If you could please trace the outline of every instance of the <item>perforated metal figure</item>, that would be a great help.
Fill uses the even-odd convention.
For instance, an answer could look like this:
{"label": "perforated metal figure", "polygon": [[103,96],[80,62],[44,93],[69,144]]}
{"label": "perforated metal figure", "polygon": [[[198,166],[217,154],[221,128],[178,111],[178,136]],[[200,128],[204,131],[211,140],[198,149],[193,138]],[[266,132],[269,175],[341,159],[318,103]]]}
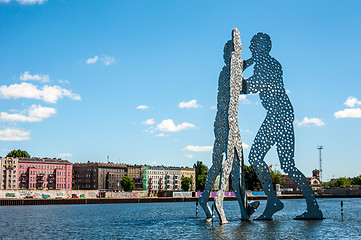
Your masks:
{"label": "perforated metal figure", "polygon": [[[250,216],[255,210],[259,206],[259,202],[248,202],[245,192],[244,176],[243,171],[243,156],[242,145],[238,123],[239,92],[241,91],[242,71],[241,48],[242,48],[239,31],[235,28],[232,32],[232,41],[228,41],[224,48],[224,56],[225,65],[220,73],[217,100],[217,113],[214,125],[215,142],[214,143],[212,159],[212,166],[208,173],[205,184],[205,189],[200,198],[199,202],[205,212],[208,219],[211,219],[212,215],[211,211],[207,203],[211,189],[214,183],[216,176],[221,172],[220,183],[220,188],[215,199],[215,207],[222,224],[228,223],[223,208],[224,193],[231,174],[232,184],[233,188],[241,209],[241,218],[248,221]],[[223,161],[223,154],[226,159]]]}
{"label": "perforated metal figure", "polygon": [[294,131],[293,127],[294,115],[294,111],[290,101],[286,93],[283,82],[283,74],[281,64],[269,54],[271,47],[271,41],[269,35],[262,33],[258,33],[252,38],[250,48],[253,57],[243,62],[243,68],[245,69],[254,63],[254,75],[247,79],[242,79],[242,85],[247,94],[254,93],[258,93],[260,97],[263,107],[267,110],[267,115],[256,136],[250,151],[249,157],[249,161],[261,182],[263,189],[268,196],[265,211],[256,219],[272,219],[273,214],[284,207],[283,203],[278,199],[273,188],[269,167],[264,161],[264,157],[272,146],[276,144],[278,156],[281,164],[282,170],[288,175],[301,191],[306,198],[307,206],[307,211],[295,218],[298,219],[322,219],[323,215],[315,199],[314,194],[305,177],[295,166],[294,157]]}

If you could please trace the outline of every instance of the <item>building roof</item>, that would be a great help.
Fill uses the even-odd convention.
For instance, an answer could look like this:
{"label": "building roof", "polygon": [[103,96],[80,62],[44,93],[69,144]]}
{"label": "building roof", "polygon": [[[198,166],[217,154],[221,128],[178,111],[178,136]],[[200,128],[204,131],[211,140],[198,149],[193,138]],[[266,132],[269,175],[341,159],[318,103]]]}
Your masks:
{"label": "building roof", "polygon": [[98,167],[103,167],[120,168],[127,168],[127,165],[122,163],[103,163],[92,162],[88,163],[74,163],[74,167],[91,167],[89,166]]}
{"label": "building roof", "polygon": [[18,162],[21,163],[27,162],[30,163],[44,163],[61,164],[72,164],[67,160],[63,160],[60,158],[38,158],[34,157],[32,158],[18,158]]}

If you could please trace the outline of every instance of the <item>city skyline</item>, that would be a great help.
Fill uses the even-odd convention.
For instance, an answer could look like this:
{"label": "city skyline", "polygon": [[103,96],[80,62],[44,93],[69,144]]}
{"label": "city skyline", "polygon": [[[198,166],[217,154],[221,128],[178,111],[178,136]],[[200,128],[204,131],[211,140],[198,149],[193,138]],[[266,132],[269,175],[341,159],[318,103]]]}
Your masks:
{"label": "city skyline", "polygon": [[[361,4],[357,1],[343,2],[332,1],[325,3],[309,1],[294,3],[279,1],[261,1],[256,3],[231,1],[227,4],[215,1],[151,1],[124,2],[120,1],[85,1],[23,0],[0,0],[0,82],[0,156],[4,156],[13,149],[27,150],[31,156],[46,157],[60,157],[73,162],[106,162],[109,155],[111,162],[120,163],[192,167],[196,161],[201,161],[209,167],[214,139],[213,127],[219,74],[224,64],[222,55],[224,45],[231,37],[231,28],[238,27],[243,45],[242,58],[247,60],[251,55],[248,47],[252,36],[258,32],[268,33],[272,41],[271,55],[281,63],[283,70],[283,80],[295,112],[295,163],[306,176],[311,176],[312,170],[319,168],[319,153],[316,147],[322,144],[323,180],[346,176],[354,177],[361,174],[360,163],[361,101],[358,60],[361,50],[361,34],[358,30],[361,20],[358,10]],[[244,145],[245,164],[249,165],[248,160],[249,149],[259,127],[264,119],[265,112],[257,95],[240,95],[239,124]],[[276,151],[273,147],[264,160],[279,169]],[[244,72],[245,77],[251,76],[253,71],[251,67]]]}

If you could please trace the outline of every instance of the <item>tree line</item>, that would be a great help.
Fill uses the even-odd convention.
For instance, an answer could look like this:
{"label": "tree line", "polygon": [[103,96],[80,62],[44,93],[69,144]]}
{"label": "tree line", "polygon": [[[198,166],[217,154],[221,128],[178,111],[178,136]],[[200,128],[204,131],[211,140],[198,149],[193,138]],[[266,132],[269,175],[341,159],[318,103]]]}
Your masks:
{"label": "tree line", "polygon": [[361,175],[351,178],[342,177],[330,182],[324,183],[323,184],[324,187],[360,187],[361,185]]}
{"label": "tree line", "polygon": [[[245,165],[244,166],[244,175],[246,188],[249,190],[259,190],[262,188],[259,180],[256,174],[256,173],[252,167]],[[204,191],[205,186],[205,182],[208,171],[208,167],[201,162],[203,161],[197,161],[193,166],[194,169],[195,167],[196,175],[196,190],[199,191]],[[281,172],[277,170],[273,171],[271,169],[271,176],[274,189],[275,188],[277,184],[281,184],[285,182],[284,178],[282,176]],[[232,184],[229,184],[229,187],[231,191],[232,189]]]}

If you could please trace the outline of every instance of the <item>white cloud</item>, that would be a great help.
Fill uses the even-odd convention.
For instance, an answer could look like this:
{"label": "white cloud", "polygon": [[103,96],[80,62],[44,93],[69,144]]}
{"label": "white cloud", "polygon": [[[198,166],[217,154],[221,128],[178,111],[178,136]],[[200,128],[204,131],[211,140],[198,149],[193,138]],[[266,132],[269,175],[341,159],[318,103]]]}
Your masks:
{"label": "white cloud", "polygon": [[62,83],[69,84],[69,81],[67,80],[58,80],[59,83]]}
{"label": "white cloud", "polygon": [[137,109],[144,110],[149,108],[149,106],[145,105],[140,105],[135,108]]}
{"label": "white cloud", "polygon": [[34,4],[39,4],[39,5],[44,3],[48,1],[46,0],[16,0],[18,3],[23,4],[33,5]]}
{"label": "white cloud", "polygon": [[7,128],[3,130],[0,130],[0,141],[19,141],[30,140],[30,131],[23,130],[18,128]]}
{"label": "white cloud", "polygon": [[[17,2],[23,5],[27,4],[28,5],[39,4],[39,5],[44,3],[48,1],[46,0],[14,0]],[[0,0],[0,3],[8,3],[12,0]]]}
{"label": "white cloud", "polygon": [[180,102],[178,105],[179,108],[198,108],[202,107],[201,105],[197,104],[197,100],[194,99],[188,102]]}
{"label": "white cloud", "polygon": [[209,108],[212,110],[218,109],[217,108],[217,106],[214,105]]}
{"label": "white cloud", "polygon": [[286,89],[286,93],[289,94],[291,94],[291,91],[288,89]]}
{"label": "white cloud", "polygon": [[[190,145],[186,146],[183,150],[183,151],[200,152],[209,152],[213,151],[213,146],[199,146]],[[248,149],[250,146],[247,144],[243,142],[242,145],[243,149]]]}
{"label": "white cloud", "polygon": [[183,130],[189,129],[191,128],[195,128],[195,125],[187,122],[184,122],[178,125],[175,125],[172,119],[166,119],[168,120],[164,120],[159,124],[157,125],[157,129],[164,132],[177,132]]}
{"label": "white cloud", "polygon": [[242,145],[243,149],[248,149],[250,146],[247,144],[243,142],[242,141]]}
{"label": "white cloud", "polygon": [[355,105],[361,105],[361,101],[358,101],[358,99],[351,96],[350,97],[349,96],[344,104],[349,107],[355,107]]}
{"label": "white cloud", "polygon": [[164,133],[160,133],[154,136],[159,137],[164,137],[169,136],[164,134]]}
{"label": "white cloud", "polygon": [[191,159],[193,158],[193,155],[191,154],[184,154],[185,157]]}
{"label": "white cloud", "polygon": [[86,61],[87,64],[93,64],[97,62],[98,62],[99,58],[100,57],[96,56],[92,58],[88,58]]}
{"label": "white cloud", "polygon": [[240,129],[240,132],[244,132],[250,134],[255,134],[253,132],[247,129],[246,130],[242,129]]}
{"label": "white cloud", "polygon": [[94,64],[98,62],[102,62],[104,65],[108,66],[113,63],[115,62],[115,58],[111,56],[107,56],[105,55],[102,57],[95,56],[92,58],[88,58],[86,61],[87,64]]}
{"label": "white cloud", "polygon": [[320,119],[316,118],[311,118],[305,117],[301,122],[296,120],[295,122],[296,122],[298,126],[309,126],[311,125],[322,126],[326,124]]}
{"label": "white cloud", "polygon": [[251,104],[252,102],[250,100],[246,99],[246,95],[242,94],[239,96],[239,101],[244,104]]}
{"label": "white cloud", "polygon": [[183,150],[195,152],[209,152],[213,150],[213,146],[199,146],[190,145],[186,146]]}
{"label": "white cloud", "polygon": [[359,108],[354,108],[352,109],[345,109],[341,111],[339,111],[334,113],[334,116],[336,119],[341,118],[361,118],[361,109]]}
{"label": "white cloud", "polygon": [[0,98],[10,99],[13,98],[15,99],[20,98],[26,98],[43,100],[43,101],[51,103],[56,103],[59,99],[64,97],[64,96],[68,97],[73,100],[81,100],[81,96],[77,94],[71,93],[73,91],[62,88],[58,86],[50,86],[46,85],[41,88],[37,86],[30,83],[23,83],[19,84],[15,84],[8,86],[4,85],[0,87]]}
{"label": "white cloud", "polygon": [[143,124],[148,125],[153,125],[155,122],[153,118],[149,119],[148,119],[143,122]]}
{"label": "white cloud", "polygon": [[60,153],[62,154],[57,154],[58,157],[63,158],[67,158],[72,157],[72,154],[70,153]]}
{"label": "white cloud", "polygon": [[43,107],[39,105],[31,105],[27,111],[28,112],[28,116],[22,114],[18,114],[16,113],[10,114],[5,112],[1,112],[0,115],[0,121],[7,122],[39,122],[46,118],[50,117],[56,113],[56,109],[55,108]]}
{"label": "white cloud", "polygon": [[29,71],[25,71],[24,73],[20,75],[20,79],[23,81],[32,81],[30,80],[45,82],[50,82],[50,78],[49,75],[45,75],[39,74],[31,75]]}
{"label": "white cloud", "polygon": [[101,61],[107,66],[115,62],[115,58],[111,56],[103,56],[105,57],[101,58]]}

